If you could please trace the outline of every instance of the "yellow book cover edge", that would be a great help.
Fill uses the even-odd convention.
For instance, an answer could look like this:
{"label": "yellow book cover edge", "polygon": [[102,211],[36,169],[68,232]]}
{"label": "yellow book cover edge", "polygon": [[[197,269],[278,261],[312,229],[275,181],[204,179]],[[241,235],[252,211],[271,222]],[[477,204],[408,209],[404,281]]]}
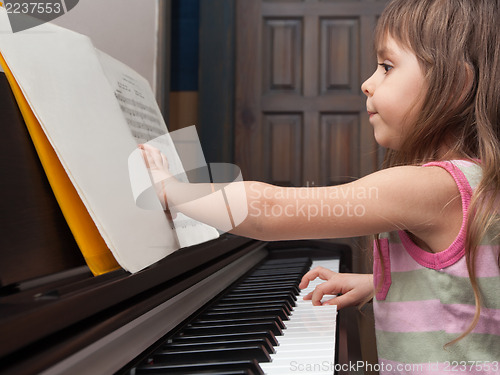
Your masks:
{"label": "yellow book cover edge", "polygon": [[60,208],[89,267],[94,275],[98,275],[121,268],[104,241],[72,183],[66,173],[56,154],[9,68],[0,52],[0,64],[4,70],[19,107],[32,140]]}

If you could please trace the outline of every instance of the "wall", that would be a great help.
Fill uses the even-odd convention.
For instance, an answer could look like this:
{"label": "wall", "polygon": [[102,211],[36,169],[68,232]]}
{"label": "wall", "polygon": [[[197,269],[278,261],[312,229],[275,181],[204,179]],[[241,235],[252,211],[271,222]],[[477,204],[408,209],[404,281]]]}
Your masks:
{"label": "wall", "polygon": [[66,14],[53,21],[53,23],[86,35],[90,37],[97,48],[128,65],[146,78],[155,91],[157,45],[158,13],[157,0],[138,1],[132,0],[81,0],[74,8]]}

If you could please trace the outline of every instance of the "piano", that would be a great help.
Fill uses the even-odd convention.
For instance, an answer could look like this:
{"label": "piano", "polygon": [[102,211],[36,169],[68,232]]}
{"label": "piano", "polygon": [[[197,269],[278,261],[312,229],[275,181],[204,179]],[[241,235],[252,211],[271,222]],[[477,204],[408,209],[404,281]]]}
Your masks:
{"label": "piano", "polygon": [[337,313],[333,307],[313,307],[309,301],[303,301],[297,286],[302,275],[314,264],[324,264],[344,272],[351,272],[351,252],[349,246],[329,241],[294,241],[264,242],[226,234],[216,240],[180,250],[134,275],[120,269],[96,277],[91,274],[58,207],[7,83],[4,74],[0,72],[0,110],[2,114],[4,146],[0,159],[1,191],[0,229],[0,374],[24,375],[89,374],[95,375],[174,374],[280,374],[352,373],[351,364],[361,360],[357,309],[342,309]]}

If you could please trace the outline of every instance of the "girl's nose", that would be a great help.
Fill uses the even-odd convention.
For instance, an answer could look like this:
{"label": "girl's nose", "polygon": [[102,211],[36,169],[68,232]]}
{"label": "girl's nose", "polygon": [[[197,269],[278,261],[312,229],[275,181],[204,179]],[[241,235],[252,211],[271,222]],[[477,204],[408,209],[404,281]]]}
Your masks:
{"label": "girl's nose", "polygon": [[374,91],[374,84],[373,75],[365,81],[363,83],[361,87],[363,93],[368,97],[372,96]]}

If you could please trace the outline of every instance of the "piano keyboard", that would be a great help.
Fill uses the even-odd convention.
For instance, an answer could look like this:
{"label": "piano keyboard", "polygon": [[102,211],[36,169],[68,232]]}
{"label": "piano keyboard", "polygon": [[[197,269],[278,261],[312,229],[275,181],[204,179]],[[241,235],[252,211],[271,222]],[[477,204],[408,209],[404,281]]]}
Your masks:
{"label": "piano keyboard", "polygon": [[267,260],[250,274],[227,291],[213,304],[206,309],[194,320],[164,342],[139,365],[130,371],[130,375],[149,374],[217,374],[221,375],[238,374],[284,374],[297,373],[315,375],[333,373],[336,329],[336,306],[312,306],[311,302],[301,299],[322,280],[313,280],[306,289],[299,291],[298,286],[304,273],[310,269],[319,265],[338,271],[339,267],[339,259],[312,261],[307,258]]}
{"label": "piano keyboard", "polygon": [[[290,320],[286,322],[287,328],[282,336],[278,338],[278,345],[275,349],[275,354],[270,355],[272,362],[260,364],[265,374],[276,375],[295,373],[314,375],[332,374],[334,366],[334,356],[336,325],[336,306],[313,306],[310,300],[304,301],[303,297],[313,290],[319,284],[324,282],[318,278],[309,283],[308,287],[300,292],[295,307],[291,313]],[[338,272],[339,266],[338,258],[330,260],[314,260],[311,269],[317,266],[322,266]],[[334,297],[332,296],[325,296],[323,302]]]}

